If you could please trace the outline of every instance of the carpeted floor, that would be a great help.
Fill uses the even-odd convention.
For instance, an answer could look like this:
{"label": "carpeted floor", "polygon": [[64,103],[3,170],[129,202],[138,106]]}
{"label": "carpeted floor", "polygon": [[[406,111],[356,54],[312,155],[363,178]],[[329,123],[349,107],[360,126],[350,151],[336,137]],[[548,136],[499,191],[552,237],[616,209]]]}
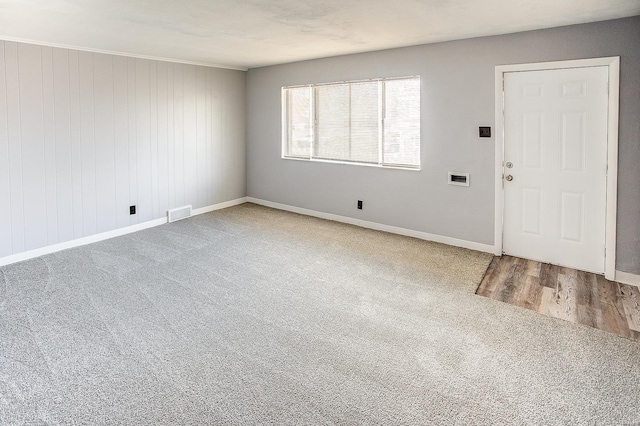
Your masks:
{"label": "carpeted floor", "polygon": [[245,204],[137,233],[0,268],[0,424],[437,424],[448,425],[533,424],[617,425],[640,423],[640,343],[473,295],[491,259],[490,255]]}

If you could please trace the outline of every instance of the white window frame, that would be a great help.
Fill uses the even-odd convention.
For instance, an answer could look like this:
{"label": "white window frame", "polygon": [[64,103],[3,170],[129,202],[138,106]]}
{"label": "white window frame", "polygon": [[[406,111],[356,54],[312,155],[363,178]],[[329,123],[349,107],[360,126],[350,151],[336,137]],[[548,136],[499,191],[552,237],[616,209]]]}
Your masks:
{"label": "white window frame", "polygon": [[[281,154],[281,159],[304,161],[345,164],[416,171],[420,171],[422,163],[421,152],[418,156],[418,165],[414,165],[384,162],[384,140],[386,104],[385,95],[385,84],[389,81],[416,79],[420,82],[420,92],[421,88],[421,77],[417,75],[409,76],[358,80],[340,81],[327,83],[285,86],[281,88],[281,119],[282,123],[281,134],[282,139]],[[378,97],[379,126],[378,141],[379,159],[377,163],[345,160],[313,158],[314,146],[318,138],[317,129],[317,88],[322,86],[331,85],[350,84],[375,81],[379,84]],[[288,155],[289,134],[291,130],[288,126],[288,111],[289,105],[287,95],[287,89],[306,88],[311,90],[310,102],[311,120],[310,124],[312,139],[308,158],[304,156]],[[417,129],[420,136],[420,152],[422,143],[420,130],[421,124],[421,119]],[[419,102],[421,105],[421,92]]]}

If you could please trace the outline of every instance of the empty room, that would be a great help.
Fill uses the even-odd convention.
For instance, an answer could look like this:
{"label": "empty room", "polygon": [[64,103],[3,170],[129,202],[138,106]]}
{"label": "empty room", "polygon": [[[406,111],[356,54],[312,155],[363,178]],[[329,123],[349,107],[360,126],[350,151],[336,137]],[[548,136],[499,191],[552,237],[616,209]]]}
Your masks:
{"label": "empty room", "polygon": [[397,1],[223,0],[146,1],[0,0],[0,425],[397,425],[640,425],[640,0],[401,0]]}

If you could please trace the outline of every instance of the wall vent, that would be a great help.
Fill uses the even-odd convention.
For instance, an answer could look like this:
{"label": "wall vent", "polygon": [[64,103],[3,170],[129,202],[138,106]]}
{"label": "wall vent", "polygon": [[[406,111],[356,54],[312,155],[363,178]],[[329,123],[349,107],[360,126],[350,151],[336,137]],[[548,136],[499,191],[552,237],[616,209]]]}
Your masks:
{"label": "wall vent", "polygon": [[448,184],[452,185],[465,186],[469,186],[469,173],[452,172],[448,172]]}
{"label": "wall vent", "polygon": [[191,217],[192,213],[192,206],[190,205],[185,206],[173,209],[167,211],[168,219],[169,223],[186,218]]}

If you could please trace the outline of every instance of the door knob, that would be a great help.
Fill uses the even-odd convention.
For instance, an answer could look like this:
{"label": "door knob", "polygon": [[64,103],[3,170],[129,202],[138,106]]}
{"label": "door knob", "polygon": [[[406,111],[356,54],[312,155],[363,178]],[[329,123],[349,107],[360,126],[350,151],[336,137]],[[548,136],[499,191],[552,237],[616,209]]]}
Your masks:
{"label": "door knob", "polygon": [[508,175],[504,178],[508,181],[512,181],[513,180],[513,176],[512,175]]}
{"label": "door knob", "polygon": [[511,162],[507,162],[506,165],[507,168],[511,168],[513,167],[513,163]]}

